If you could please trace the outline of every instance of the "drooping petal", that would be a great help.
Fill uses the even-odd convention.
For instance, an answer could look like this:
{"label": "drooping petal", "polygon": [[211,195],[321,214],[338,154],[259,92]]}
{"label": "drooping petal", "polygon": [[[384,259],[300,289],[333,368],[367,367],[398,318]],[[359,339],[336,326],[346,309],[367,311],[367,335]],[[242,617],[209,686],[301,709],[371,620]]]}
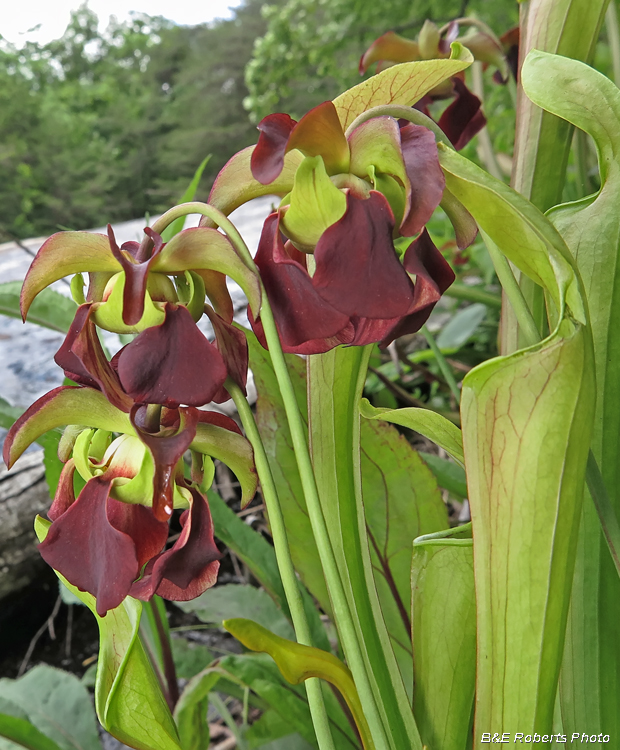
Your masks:
{"label": "drooping petal", "polygon": [[[248,345],[244,332],[227,322],[214,311],[209,305],[205,305],[205,310],[212,324],[216,337],[216,345],[224,360],[229,377],[239,386],[245,395],[247,395],[246,387],[248,368]],[[231,398],[223,386],[212,399],[216,403],[223,403]]]}
{"label": "drooping petal", "polygon": [[131,414],[132,423],[139,437],[149,450],[153,458],[155,469],[153,481],[153,514],[158,521],[168,521],[172,513],[175,475],[176,467],[184,453],[187,451],[195,437],[198,420],[197,410],[193,408],[179,408],[179,424],[175,431],[168,428],[156,433],[148,432],[145,428],[145,420],[146,407],[142,405],[133,407]]}
{"label": "drooping petal", "polygon": [[251,157],[251,169],[253,177],[259,182],[264,185],[271,183],[280,175],[284,164],[284,159],[290,135],[297,123],[289,115],[282,113],[268,115],[256,126],[260,132],[259,139]]}
{"label": "drooping petal", "polygon": [[210,270],[201,270],[197,269],[196,272],[200,275],[204,282],[206,295],[215,309],[216,313],[229,323],[233,321],[234,309],[232,299],[228,290],[225,274],[218,271]]}
{"label": "drooping petal", "polygon": [[79,307],[68,333],[62,345],[54,357],[55,361],[64,371],[66,376],[78,383],[100,389],[112,404],[123,411],[128,412],[133,404],[132,399],[122,390],[118,377],[105,356],[94,325],[90,318],[92,311],[92,304],[88,303]]}
{"label": "drooping petal", "polygon": [[154,242],[154,248],[150,258],[142,262],[138,262],[135,257],[140,247],[139,242],[125,242],[120,249],[117,245],[112,227],[108,224],[108,236],[111,250],[114,257],[122,267],[125,275],[125,281],[123,295],[123,309],[122,314],[123,322],[127,325],[136,325],[140,320],[144,312],[144,301],[149,271],[153,261],[162,249],[163,243],[160,236],[150,230],[150,235]]}
{"label": "drooping petal", "polygon": [[130,536],[114,527],[108,516],[108,498],[112,482],[96,477],[88,482],[77,499],[50,527],[47,537],[38,547],[45,561],[64,576],[74,586],[95,596],[97,601],[97,612],[101,617],[110,609],[117,607],[127,595],[139,572],[138,562],[134,542]]}
{"label": "drooping petal", "polygon": [[166,307],[166,318],[162,325],[146,329],[121,351],[116,361],[121,385],[135,402],[162,404],[173,408],[181,404],[200,406],[209,402],[223,384],[227,376],[225,363],[221,355],[199,330],[186,308],[168,303]]}
{"label": "drooping petal", "polygon": [[3,457],[6,465],[10,468],[29,445],[44,433],[56,427],[71,424],[81,424],[92,427],[112,431],[134,433],[128,415],[113,406],[101,392],[85,387],[77,387],[61,386],[47,393],[28,408],[11,427],[3,444]]}
{"label": "drooping petal", "polygon": [[398,321],[386,334],[381,342],[381,346],[386,346],[400,336],[418,331],[426,321],[439,298],[453,282],[455,278],[454,272],[436,247],[425,229],[419,237],[411,243],[404,256],[403,263],[405,270],[416,277],[414,298],[408,314]]}
{"label": "drooping petal", "polygon": [[70,458],[62,469],[52,504],[47,514],[50,521],[56,521],[75,501],[75,496],[73,479],[75,472],[75,462]]}
{"label": "drooping petal", "polygon": [[307,112],[292,130],[286,147],[286,151],[297,149],[307,157],[322,156],[328,174],[335,174],[349,171],[349,147],[334,104],[330,101],[326,101]]}
{"label": "drooping petal", "polygon": [[412,124],[408,124],[400,129],[402,155],[404,160],[409,184],[409,208],[399,230],[403,236],[414,236],[420,232],[425,224],[429,221],[435,209],[441,201],[445,184],[445,179],[438,160],[436,143],[434,134],[425,127]]}
{"label": "drooping petal", "polygon": [[462,250],[468,247],[475,239],[477,235],[478,229],[477,223],[472,216],[458,199],[446,188],[444,191],[441,203],[441,207],[445,212],[453,226],[458,247]]}
{"label": "drooping petal", "polygon": [[347,197],[347,210],[343,218],[324,232],[315,250],[316,270],[312,280],[312,285],[322,298],[338,310],[350,316],[377,318],[390,318],[404,315],[409,309],[413,295],[413,286],[396,255],[392,238],[394,224],[392,213],[385,197],[376,191],[371,191],[368,200],[360,199],[349,193]]}
{"label": "drooping petal", "polygon": [[419,46],[417,42],[405,38],[392,31],[388,31],[376,40],[366,51],[360,59],[359,68],[360,75],[363,75],[374,62],[383,61],[389,61],[397,63],[419,60],[420,56]]}
{"label": "drooping petal", "polygon": [[111,251],[107,238],[101,234],[82,232],[61,232],[53,235],[41,246],[26,275],[22,289],[20,303],[22,316],[25,321],[31,302],[40,291],[56,281],[69,275],[81,272],[119,272],[121,268]]}
{"label": "drooping petal", "polygon": [[173,601],[186,601],[196,597],[215,584],[221,556],[213,537],[213,525],[207,500],[193,488],[189,488],[192,496],[189,509],[181,517],[182,533],[171,549],[164,552],[148,564],[143,577],[132,586],[131,595],[142,600],[149,600],[155,593]]}
{"label": "drooping petal", "polygon": [[447,52],[440,51],[440,34],[439,29],[435,23],[426,19],[418,36],[418,42],[422,59],[428,60],[440,58],[449,54],[449,47]]}
{"label": "drooping petal", "polygon": [[168,536],[169,527],[167,522],[158,520],[151,509],[140,504],[130,504],[109,498],[108,503],[107,515],[110,522],[116,529],[131,537],[134,543],[139,570],[152,558],[159,554],[164,547]]}
{"label": "drooping petal", "polygon": [[255,261],[260,271],[282,341],[285,346],[297,346],[311,340],[329,338],[334,336],[350,322],[348,316],[338,311],[324,300],[315,290],[305,267],[301,262],[303,256],[289,246],[285,247],[279,228],[279,216],[275,212],[265,221]]}
{"label": "drooping petal", "polygon": [[441,116],[438,123],[457,151],[461,149],[486,125],[486,119],[481,109],[480,99],[471,92],[459,77],[454,77],[453,82],[455,94],[455,99],[446,109]]}

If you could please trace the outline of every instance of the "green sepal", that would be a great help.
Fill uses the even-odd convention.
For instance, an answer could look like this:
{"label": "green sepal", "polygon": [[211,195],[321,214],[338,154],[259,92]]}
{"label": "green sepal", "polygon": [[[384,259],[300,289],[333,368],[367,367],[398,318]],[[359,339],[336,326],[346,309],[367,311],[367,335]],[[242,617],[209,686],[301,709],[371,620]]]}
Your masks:
{"label": "green sepal", "polygon": [[206,227],[198,227],[185,230],[173,237],[151,263],[151,271],[169,274],[179,274],[189,270],[211,270],[223,273],[237,282],[244,292],[254,315],[258,316],[260,309],[260,285],[257,277],[240,258],[231,244],[223,234],[214,229]]}
{"label": "green sepal", "polygon": [[241,486],[242,492],[241,504],[244,508],[254,496],[258,485],[258,478],[254,462],[253,450],[248,440],[240,435],[224,428],[209,423],[198,423],[196,435],[190,446],[191,450],[199,452],[220,460],[228,466],[235,474]]}
{"label": "green sepal", "polygon": [[373,750],[375,746],[362,710],[357,690],[350,671],[347,666],[332,654],[313,647],[302,645],[277,636],[253,621],[241,618],[226,619],[222,624],[224,628],[238,639],[247,648],[253,651],[268,653],[274,660],[285,679],[294,685],[313,677],[323,679],[335,686],[343,696],[352,714],[366,750]]}
{"label": "green sepal", "polygon": [[61,232],[53,235],[43,244],[32,263],[25,277],[21,295],[21,306],[22,316],[25,321],[31,302],[43,289],[64,277],[82,272],[118,272],[122,270],[120,264],[113,256],[108,239],[105,235],[86,232]]}
{"label": "green sepal", "polygon": [[86,300],[84,293],[84,286],[85,286],[83,277],[81,273],[76,273],[73,277],[70,284],[72,298],[78,306],[84,304]]}
{"label": "green sepal", "polygon": [[89,427],[135,435],[129,416],[109,403],[103,393],[90,388],[68,387],[51,392],[34,403],[16,422],[17,428],[10,443],[7,463],[11,467],[27,447],[48,430],[64,425],[79,424]]}
{"label": "green sepal", "polygon": [[288,237],[301,249],[311,252],[325,230],[340,219],[345,214],[347,201],[345,194],[335,187],[327,174],[322,156],[305,157],[297,171],[293,188],[291,192],[289,208],[283,214],[283,227]]}
{"label": "green sepal", "polygon": [[[72,585],[56,571],[58,577],[71,593],[86,605],[96,617],[100,635],[100,648],[95,690],[95,705],[100,722],[107,731],[122,742],[140,750],[180,750],[178,734],[171,714],[147,655],[139,638],[139,628],[142,605],[140,601],[127,597],[119,607],[108,611],[104,617],[97,616],[95,599],[91,594],[81,591]],[[38,515],[35,520],[35,530],[40,542],[45,539],[51,523]]]}

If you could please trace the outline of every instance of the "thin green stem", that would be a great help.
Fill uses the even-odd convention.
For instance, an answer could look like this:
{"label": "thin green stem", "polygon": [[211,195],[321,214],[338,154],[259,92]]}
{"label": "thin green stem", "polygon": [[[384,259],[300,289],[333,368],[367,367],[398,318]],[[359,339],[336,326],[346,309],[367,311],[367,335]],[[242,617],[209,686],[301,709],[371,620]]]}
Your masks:
{"label": "thin green stem", "polygon": [[483,290],[477,287],[471,287],[461,283],[455,282],[444,292],[444,296],[466,301],[481,303],[493,308],[500,309],[502,304],[501,295]]}
{"label": "thin green stem", "polygon": [[618,17],[615,0],[610,0],[606,13],[605,19],[605,23],[612,61],[613,77],[616,86],[620,87],[620,33],[618,21]]}
{"label": "thin green stem", "polygon": [[[262,491],[269,519],[276,557],[298,642],[303,645],[314,646],[312,639],[288,543],[284,519],[275,483],[264,447],[251,409],[239,386],[229,378],[226,383],[226,387],[232,398],[239,413],[247,437],[253,448],[257,470],[261,483]],[[320,682],[316,677],[306,681],[308,701],[319,746],[323,750],[335,750],[324,702]]]}
{"label": "thin green stem", "polygon": [[458,385],[451,367],[444,356],[437,344],[434,337],[425,324],[421,330],[427,341],[431,350],[435,356],[438,365],[456,401],[457,405],[460,405],[461,394]]}
{"label": "thin green stem", "polygon": [[529,307],[525,299],[508,261],[496,245],[486,233],[480,230],[481,235],[486,245],[502,288],[512,307],[525,342],[526,346],[532,346],[540,341],[541,337]]}
{"label": "thin green stem", "polygon": [[247,744],[240,731],[240,730],[225,703],[217,693],[211,692],[209,695],[209,701],[216,709],[222,719],[235,738],[236,740],[238,750],[247,750]]}

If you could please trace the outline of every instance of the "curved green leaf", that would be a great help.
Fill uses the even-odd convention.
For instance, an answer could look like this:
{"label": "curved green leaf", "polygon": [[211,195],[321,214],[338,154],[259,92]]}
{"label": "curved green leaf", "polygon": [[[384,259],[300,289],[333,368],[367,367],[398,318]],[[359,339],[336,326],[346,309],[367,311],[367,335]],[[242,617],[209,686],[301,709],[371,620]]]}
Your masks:
{"label": "curved green leaf", "polygon": [[335,686],[343,696],[352,714],[366,750],[373,750],[375,746],[369,732],[368,726],[362,710],[357,691],[350,670],[336,657],[330,653],[311,647],[302,645],[275,635],[258,624],[244,618],[236,618],[223,621],[224,628],[251,650],[268,653],[274,660],[285,679],[292,684],[297,684],[310,678],[314,677],[326,680]]}
{"label": "curved green leaf", "polygon": [[182,750],[203,750],[209,746],[210,740],[210,733],[207,718],[209,692],[216,686],[221,674],[216,670],[207,668],[194,677],[190,679],[180,696],[174,711],[174,718],[178,729]]}
{"label": "curved green leaf", "polygon": [[363,112],[376,106],[390,104],[398,104],[411,106],[439,84],[465,69],[475,60],[470,52],[456,41],[452,46],[451,57],[447,59],[428,60],[395,65],[351,88],[333,100],[344,130]]}
{"label": "curved green leaf", "polygon": [[[94,613],[99,627],[100,648],[95,690],[95,703],[98,717],[105,729],[122,742],[140,750],[179,750],[180,746],[175,724],[152,667],[138,636],[142,603],[128,596],[118,608],[108,611],[104,617],[99,617],[96,612],[96,603],[93,596],[74,587],[62,576],[56,572],[63,584]],[[44,540],[51,523],[37,515],[35,529],[40,542]]]}
{"label": "curved green leaf", "polygon": [[366,419],[374,419],[386,421],[406,427],[420,433],[434,442],[442,448],[462,466],[464,465],[463,445],[461,431],[451,422],[439,414],[429,409],[411,407],[398,409],[378,408],[372,406],[368,400],[363,398],[360,402],[360,413]]}
{"label": "curved green leaf", "polygon": [[476,668],[476,611],[473,563],[473,541],[471,537],[471,525],[420,537],[414,540],[411,572],[413,657],[415,686],[413,709],[423,742],[429,747],[465,750],[468,746],[474,699]]}
{"label": "curved green leaf", "polygon": [[6,701],[0,700],[0,733],[0,737],[27,749],[28,750],[60,750],[59,746],[48,737],[37,729],[27,718],[21,718],[3,712],[10,709]]}
{"label": "curved green leaf", "polygon": [[[586,290],[593,335],[596,366],[597,400],[592,449],[598,462],[616,515],[620,514],[620,467],[618,461],[620,446],[620,352],[615,328],[620,315],[620,214],[617,209],[620,183],[620,91],[608,78],[581,62],[532,50],[523,65],[522,80],[526,93],[535,104],[580,128],[594,139],[598,153],[601,188],[597,193],[575,202],[557,206],[549,211],[548,216],[564,238],[576,261]],[[620,733],[620,716],[617,709],[620,699],[620,648],[617,637],[617,623],[620,618],[620,582],[607,551],[593,505],[588,500],[584,509],[572,601],[567,646],[561,679],[562,713],[566,732],[577,732],[580,726],[590,726],[593,732],[608,732],[614,736]]]}

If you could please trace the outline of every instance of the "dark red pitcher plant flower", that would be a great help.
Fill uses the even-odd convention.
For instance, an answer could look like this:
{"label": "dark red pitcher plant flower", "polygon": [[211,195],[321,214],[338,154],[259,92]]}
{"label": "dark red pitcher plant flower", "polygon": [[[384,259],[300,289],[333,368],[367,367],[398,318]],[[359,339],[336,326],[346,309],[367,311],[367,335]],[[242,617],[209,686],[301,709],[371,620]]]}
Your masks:
{"label": "dark red pitcher plant flower", "polygon": [[[120,605],[127,595],[148,600],[155,594],[174,600],[193,599],[216,582],[220,554],[213,538],[213,526],[206,495],[214,474],[213,457],[226,462],[239,478],[245,504],[253,497],[257,484],[252,449],[233,420],[216,412],[198,409],[213,400],[226,400],[225,381],[229,376],[244,390],[247,373],[247,344],[232,323],[232,305],[225,286],[225,274],[234,275],[258,311],[260,293],[255,277],[240,260],[224,236],[212,229],[201,228],[182,232],[166,244],[147,228],[144,243],[124,243],[119,249],[110,228],[107,236],[82,233],[59,233],[43,244],[26,278],[22,293],[23,317],[38,292],[57,279],[75,272],[72,290],[80,307],[55,361],[76,385],[56,388],[33,404],[12,427],[4,445],[4,461],[10,467],[32,441],[51,428],[68,424],[58,454],[65,464],[48,516],[51,522],[46,538],[39,546],[43,558],[73,585],[95,596],[99,615]],[[135,337],[109,361],[97,336],[96,325],[120,333],[135,333]],[[195,324],[206,308],[218,339],[212,345]],[[180,509],[181,532],[174,544],[166,547],[173,510]],[[191,474],[185,470],[183,456],[189,451],[192,456]],[[89,272],[89,288],[85,297],[81,274]],[[205,305],[205,291],[214,305]]]}

